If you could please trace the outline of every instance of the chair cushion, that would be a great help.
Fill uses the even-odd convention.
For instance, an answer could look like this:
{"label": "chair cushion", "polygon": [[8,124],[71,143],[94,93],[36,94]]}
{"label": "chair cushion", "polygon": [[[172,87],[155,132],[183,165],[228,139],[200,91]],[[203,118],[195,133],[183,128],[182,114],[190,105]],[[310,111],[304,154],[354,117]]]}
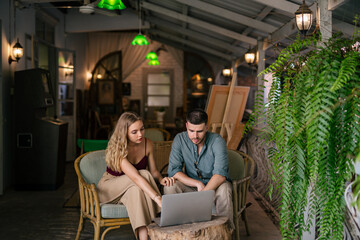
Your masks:
{"label": "chair cushion", "polygon": [[85,181],[89,184],[93,183],[97,184],[103,175],[106,170],[105,154],[105,150],[100,150],[98,151],[90,152],[82,158],[79,165],[81,173]]}
{"label": "chair cushion", "polygon": [[228,157],[229,163],[228,161],[229,167],[229,175],[230,179],[234,180],[238,180],[244,177],[245,176],[244,161],[243,157],[237,152],[232,150],[228,150]]}
{"label": "chair cushion", "polygon": [[128,214],[125,206],[121,204],[104,204],[102,205],[101,206],[101,214],[103,218],[123,218],[128,217]]}

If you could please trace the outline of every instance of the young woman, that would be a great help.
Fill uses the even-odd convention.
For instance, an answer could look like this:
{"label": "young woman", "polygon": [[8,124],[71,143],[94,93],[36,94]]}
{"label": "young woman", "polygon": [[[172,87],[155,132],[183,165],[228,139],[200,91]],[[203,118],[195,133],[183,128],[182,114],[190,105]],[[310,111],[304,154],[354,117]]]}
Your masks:
{"label": "young woman", "polygon": [[[148,235],[146,227],[160,210],[162,197],[153,178],[158,180],[161,185],[168,186],[172,186],[174,182],[174,178],[162,177],[155,164],[152,141],[144,137],[144,126],[142,120],[137,114],[129,112],[124,112],[120,117],[106,149],[106,157],[107,169],[97,185],[99,192],[99,199],[101,203],[120,203],[125,205],[127,209],[132,227],[137,238],[141,240],[148,239]],[[150,171],[146,170],[147,166]]]}

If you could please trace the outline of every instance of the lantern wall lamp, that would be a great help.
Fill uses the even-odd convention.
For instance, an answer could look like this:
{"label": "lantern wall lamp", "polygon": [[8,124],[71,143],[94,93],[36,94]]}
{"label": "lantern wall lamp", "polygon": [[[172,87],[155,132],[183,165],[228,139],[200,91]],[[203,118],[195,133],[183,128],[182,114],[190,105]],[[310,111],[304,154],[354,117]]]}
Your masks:
{"label": "lantern wall lamp", "polygon": [[303,2],[295,13],[295,15],[296,25],[299,31],[304,35],[305,35],[307,31],[311,28],[313,17],[313,13],[306,4],[305,1],[306,0],[303,0]]}
{"label": "lantern wall lamp", "polygon": [[17,39],[17,41],[14,45],[11,50],[11,53],[8,60],[10,65],[14,61],[18,62],[23,55],[23,48],[19,42],[19,39]]}
{"label": "lantern wall lamp", "polygon": [[256,61],[256,55],[254,51],[252,51],[249,47],[249,50],[245,53],[244,58],[247,64],[249,65],[253,65]]}

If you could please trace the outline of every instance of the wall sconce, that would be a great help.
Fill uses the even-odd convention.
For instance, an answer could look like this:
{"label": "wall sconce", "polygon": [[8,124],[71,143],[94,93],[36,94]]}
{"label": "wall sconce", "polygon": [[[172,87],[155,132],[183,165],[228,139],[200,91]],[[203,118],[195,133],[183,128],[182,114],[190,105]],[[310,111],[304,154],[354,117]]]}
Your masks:
{"label": "wall sconce", "polygon": [[232,74],[231,68],[227,67],[225,67],[222,71],[222,75],[225,77],[230,77]]}
{"label": "wall sconce", "polygon": [[[9,57],[9,64],[10,64],[15,61],[18,62],[19,60],[23,55],[23,48],[19,42],[19,39],[17,39],[17,41],[13,47],[12,47],[11,51],[11,55]],[[15,59],[12,58],[14,57]]]}
{"label": "wall sconce", "polygon": [[249,48],[249,49],[245,54],[244,58],[245,58],[246,63],[248,63],[248,65],[251,65],[255,63],[256,58],[256,54]]}
{"label": "wall sconce", "polygon": [[305,0],[303,0],[303,2],[300,6],[298,10],[295,12],[296,24],[297,27],[300,32],[305,35],[307,31],[311,28],[313,17],[313,13],[305,3]]}

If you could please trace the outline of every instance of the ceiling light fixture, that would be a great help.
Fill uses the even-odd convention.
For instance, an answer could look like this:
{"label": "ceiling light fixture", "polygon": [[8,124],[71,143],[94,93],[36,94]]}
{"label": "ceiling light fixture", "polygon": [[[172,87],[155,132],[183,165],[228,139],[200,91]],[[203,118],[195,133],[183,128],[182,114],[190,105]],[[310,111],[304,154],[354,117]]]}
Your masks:
{"label": "ceiling light fixture", "polygon": [[139,46],[145,45],[149,45],[149,43],[145,37],[145,36],[141,34],[141,14],[142,16],[141,10],[141,6],[140,1],[138,1],[139,17],[139,34],[136,36],[135,37],[131,43],[133,45],[141,45]]}
{"label": "ceiling light fixture", "polygon": [[102,0],[98,3],[97,7],[102,8],[104,8],[110,10],[122,10],[126,8],[125,4],[120,0]]}
{"label": "ceiling light fixture", "polygon": [[148,64],[148,65],[155,66],[160,65],[160,64],[158,60],[150,60]]}
{"label": "ceiling light fixture", "polygon": [[154,60],[157,60],[158,58],[156,53],[152,51],[151,51],[147,54],[146,59]]}
{"label": "ceiling light fixture", "polygon": [[313,18],[313,14],[312,12],[307,5],[306,6],[305,0],[303,0],[303,2],[295,13],[296,23],[296,25],[299,31],[304,35],[306,35],[306,33],[311,27]]}
{"label": "ceiling light fixture", "polygon": [[10,55],[8,60],[9,64],[10,64],[15,61],[18,62],[23,55],[23,48],[19,42],[19,39],[17,39],[17,41],[14,45],[11,50],[11,55]]}

